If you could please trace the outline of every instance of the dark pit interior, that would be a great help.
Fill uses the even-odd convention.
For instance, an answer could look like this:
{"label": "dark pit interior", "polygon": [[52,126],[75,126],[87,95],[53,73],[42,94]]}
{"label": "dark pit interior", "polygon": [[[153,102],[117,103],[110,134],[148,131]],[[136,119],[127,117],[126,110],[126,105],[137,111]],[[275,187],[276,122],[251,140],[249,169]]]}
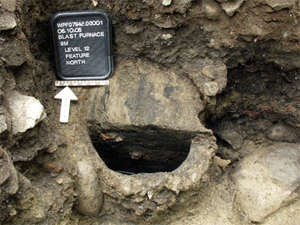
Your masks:
{"label": "dark pit interior", "polygon": [[123,130],[106,131],[102,133],[96,132],[91,132],[90,137],[91,135],[92,142],[96,150],[104,162],[106,163],[107,167],[117,172],[130,175],[140,173],[171,172],[180,166],[186,158],[189,153],[191,139],[196,135],[191,133],[174,131],[171,130],[161,129],[154,127],[146,127],[138,128],[134,127],[129,129]]}

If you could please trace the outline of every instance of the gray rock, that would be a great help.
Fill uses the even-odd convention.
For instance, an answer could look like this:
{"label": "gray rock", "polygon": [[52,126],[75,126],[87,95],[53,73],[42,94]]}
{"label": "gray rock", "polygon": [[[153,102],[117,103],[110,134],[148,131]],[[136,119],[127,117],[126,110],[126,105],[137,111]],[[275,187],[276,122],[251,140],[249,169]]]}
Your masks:
{"label": "gray rock", "polygon": [[224,122],[222,123],[218,123],[214,129],[215,131],[221,138],[222,139],[229,143],[234,150],[237,150],[241,148],[243,144],[244,140],[244,136],[243,135],[241,130],[240,132],[238,125],[233,125],[230,123]]}
{"label": "gray rock", "polygon": [[221,138],[227,141],[231,146],[234,150],[237,150],[241,148],[243,144],[244,137],[238,132],[234,130],[223,130],[225,131],[221,132],[220,133]]}
{"label": "gray rock", "polygon": [[16,5],[16,0],[0,0],[0,8],[2,8],[8,11],[12,11],[11,12],[15,11]]}
{"label": "gray rock", "polygon": [[223,2],[221,5],[223,9],[229,17],[232,17],[237,10],[241,7],[245,0],[233,0],[235,1],[231,1]]}
{"label": "gray rock", "polygon": [[10,157],[6,151],[0,147],[0,191],[0,202],[8,196],[16,194],[19,188],[19,181],[17,172],[10,158]]}
{"label": "gray rock", "polygon": [[270,140],[282,142],[298,142],[300,138],[300,137],[297,131],[291,127],[287,126],[283,124],[278,124],[274,126],[268,131],[268,132],[267,136]]}
{"label": "gray rock", "polygon": [[[8,73],[4,67],[1,68],[0,71],[1,76],[0,77],[0,87],[1,85],[0,94],[0,98],[3,98],[4,96],[4,91],[3,93],[4,87],[5,84],[6,93],[9,90],[15,89],[14,88],[16,84],[15,79],[12,74]],[[1,114],[3,114],[7,112],[6,109],[5,110],[3,106],[1,106],[0,111]],[[0,38],[0,45],[4,46],[4,41],[2,42]],[[2,62],[1,59],[3,57],[0,57],[0,62]]]}
{"label": "gray rock", "polygon": [[56,143],[53,141],[52,141],[46,150],[47,153],[51,153],[51,154],[57,151],[58,147]]}
{"label": "gray rock", "polygon": [[60,146],[65,146],[67,145],[66,138],[62,135],[58,133],[54,132],[51,132],[50,137],[51,141],[47,149],[46,148],[46,152],[51,153],[53,153],[57,151]]}
{"label": "gray rock", "polygon": [[9,30],[15,28],[17,25],[15,18],[15,16],[10,13],[4,12],[5,13],[0,14],[0,30]]}
{"label": "gray rock", "polygon": [[62,146],[67,145],[66,138],[66,137],[59,133],[53,132],[51,132],[51,137],[54,142],[56,146]]}
{"label": "gray rock", "polygon": [[18,175],[19,177],[19,185],[20,187],[18,192],[20,193],[24,193],[31,187],[31,183],[29,179],[26,178],[26,177],[19,173]]}
{"label": "gray rock", "polygon": [[267,4],[272,7],[275,11],[279,11],[283,9],[287,8],[289,9],[294,7],[296,2],[296,0],[265,0],[266,4]]}
{"label": "gray rock", "polygon": [[278,143],[266,149],[259,149],[259,151],[245,158],[241,161],[233,174],[234,181],[238,188],[237,199],[237,203],[252,222],[259,222],[269,215],[295,199],[299,196],[298,190],[300,186],[300,144]]}
{"label": "gray rock", "polygon": [[277,145],[272,146],[267,154],[263,156],[262,160],[263,164],[267,167],[269,177],[281,183],[285,186],[285,190],[292,192],[296,190],[300,185],[300,144],[293,144],[281,143]]}
{"label": "gray rock", "polygon": [[27,58],[25,46],[19,41],[18,40],[14,40],[14,41],[6,43],[5,43],[2,53],[1,59],[5,62],[7,66],[20,66],[24,63],[26,62]]}
{"label": "gray rock", "polygon": [[82,214],[88,216],[95,216],[99,215],[102,206],[103,200],[102,190],[101,190],[97,175],[94,169],[89,163],[84,161],[81,161],[77,163],[78,175],[78,188],[80,192],[80,195],[78,199],[77,206],[77,210]]}
{"label": "gray rock", "polygon": [[41,122],[40,124],[31,129],[27,130],[27,132],[23,134],[19,133],[21,135],[16,135],[15,137],[18,142],[13,146],[9,149],[11,153],[12,160],[15,162],[22,161],[29,161],[35,157],[38,153],[38,151],[45,150],[48,148],[52,141],[49,128],[45,123]]}
{"label": "gray rock", "polygon": [[203,6],[202,4],[203,10],[205,15],[208,19],[215,20],[219,19],[220,11],[221,13],[222,9],[220,5],[213,0],[203,0]]}
{"label": "gray rock", "polygon": [[34,127],[37,124],[45,118],[46,118],[46,114],[44,110],[44,108],[39,101],[33,97],[22,95],[16,91],[12,90],[14,91],[9,92],[7,96],[7,98],[9,106],[9,112],[11,113],[12,127],[12,133],[14,134],[23,133],[27,130]]}

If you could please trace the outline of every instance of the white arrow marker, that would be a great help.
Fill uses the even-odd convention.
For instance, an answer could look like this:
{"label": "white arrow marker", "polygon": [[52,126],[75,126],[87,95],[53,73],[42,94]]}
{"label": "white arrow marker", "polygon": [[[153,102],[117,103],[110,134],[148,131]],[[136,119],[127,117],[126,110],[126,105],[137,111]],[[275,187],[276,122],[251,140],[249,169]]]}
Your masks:
{"label": "white arrow marker", "polygon": [[69,119],[70,103],[71,100],[79,100],[69,87],[66,87],[58,93],[55,97],[55,99],[61,99],[62,101],[60,115],[60,122],[63,123],[68,123]]}

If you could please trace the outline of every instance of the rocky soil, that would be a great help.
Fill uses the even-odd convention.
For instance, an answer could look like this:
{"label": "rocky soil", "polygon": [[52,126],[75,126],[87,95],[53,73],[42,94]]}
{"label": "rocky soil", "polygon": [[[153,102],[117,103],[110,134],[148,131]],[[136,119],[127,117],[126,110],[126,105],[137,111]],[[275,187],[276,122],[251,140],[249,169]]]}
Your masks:
{"label": "rocky soil", "polygon": [[[300,222],[300,84],[300,0],[145,0],[141,1],[97,0],[65,0],[59,1],[33,0],[0,0],[0,220],[0,224],[205,224],[235,225],[239,224],[294,225]],[[69,123],[59,124],[60,101],[53,98],[62,89],[55,86],[54,62],[49,35],[49,20],[54,13],[61,11],[76,11],[81,10],[104,10],[112,19],[113,39],[114,73],[108,86],[94,87],[71,87],[79,101],[72,102]]]}

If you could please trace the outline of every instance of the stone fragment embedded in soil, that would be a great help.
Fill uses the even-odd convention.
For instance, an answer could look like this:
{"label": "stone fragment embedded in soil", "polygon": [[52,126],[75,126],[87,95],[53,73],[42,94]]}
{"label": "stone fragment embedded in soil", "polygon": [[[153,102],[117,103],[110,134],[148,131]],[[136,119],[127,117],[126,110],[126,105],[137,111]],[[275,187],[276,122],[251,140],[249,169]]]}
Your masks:
{"label": "stone fragment embedded in soil", "polygon": [[254,222],[260,222],[269,215],[299,197],[300,180],[300,144],[278,143],[267,148],[263,148],[251,155],[244,158],[238,165],[232,175],[234,182],[237,186],[238,190],[237,195],[237,203],[249,219]]}
{"label": "stone fragment embedded in soil", "polygon": [[64,146],[68,145],[67,144],[66,139],[67,138],[59,133],[53,132],[51,132],[51,142],[46,150],[47,153],[53,153],[57,151],[59,147]]}
{"label": "stone fragment embedded in soil", "polygon": [[57,151],[58,147],[54,141],[52,141],[46,150],[47,153],[53,153]]}
{"label": "stone fragment embedded in soil", "polygon": [[0,202],[1,204],[2,200],[11,195],[15,195],[19,188],[19,180],[17,172],[11,160],[9,155],[5,150],[0,147]]}
{"label": "stone fragment embedded in soil", "polygon": [[220,14],[222,10],[221,6],[213,0],[203,0],[203,1],[202,5],[203,9],[205,15],[208,19],[215,20],[219,19]]}
{"label": "stone fragment embedded in soil", "polygon": [[8,128],[6,120],[6,117],[4,115],[0,115],[0,137],[5,136],[8,132]]}
{"label": "stone fragment embedded in soil", "polygon": [[237,150],[241,148],[242,147],[244,138],[242,134],[241,135],[238,131],[232,130],[225,130],[222,132],[221,130],[220,135],[220,137],[224,140],[228,142],[234,150]]}
{"label": "stone fragment embedded in soil", "polygon": [[103,197],[100,185],[98,179],[97,175],[94,169],[89,163],[84,161],[81,161],[77,163],[78,175],[77,186],[78,184],[78,189],[80,193],[76,207],[77,210],[82,214],[86,216],[95,216],[99,215],[102,205],[103,201]]}
{"label": "stone fragment embedded in soil", "polygon": [[32,128],[46,117],[46,113],[45,113],[43,105],[41,104],[39,100],[35,99],[34,97],[28,96],[23,95],[14,90],[7,94],[7,98],[8,104],[9,109],[8,109],[11,114],[12,128],[12,134],[24,133],[28,129]]}
{"label": "stone fragment embedded in soil", "polygon": [[67,174],[63,173],[57,179],[62,179],[63,181],[60,185],[48,174],[43,174],[43,176],[37,179],[31,181],[31,187],[25,192],[17,196],[19,199],[18,204],[14,205],[14,206],[19,213],[9,220],[11,224],[60,224],[64,217],[69,217],[71,213],[74,202],[73,196],[73,181]]}
{"label": "stone fragment embedded in soil", "polygon": [[49,128],[45,123],[42,122],[33,128],[26,131],[28,132],[18,135],[15,136],[17,143],[10,147],[9,150],[11,154],[12,159],[14,162],[23,161],[29,161],[33,159],[38,153],[39,151],[44,150],[51,148],[51,143],[52,139],[50,134],[51,132]]}
{"label": "stone fragment embedded in soil", "polygon": [[11,11],[11,12],[15,11],[16,5],[16,0],[0,0],[0,8],[5,9],[3,10]]}
{"label": "stone fragment embedded in soil", "polygon": [[29,179],[28,179],[20,173],[18,173],[19,181],[19,185],[20,187],[18,191],[19,195],[20,193],[22,194],[26,192],[31,186],[31,183]]}
{"label": "stone fragment embedded in soil", "polygon": [[289,126],[282,124],[276,124],[278,125],[274,125],[268,132],[267,137],[271,140],[281,142],[299,142],[300,140],[300,135],[297,131],[297,130]]}
{"label": "stone fragment embedded in soil", "polygon": [[227,160],[220,158],[222,157],[216,156],[215,155],[216,164],[222,168],[226,168],[231,162],[231,160],[227,159]]}
{"label": "stone fragment embedded in soil", "polygon": [[228,143],[234,150],[237,150],[241,148],[244,142],[244,137],[241,130],[239,130],[238,126],[235,126],[227,122],[223,122],[225,123],[219,123],[215,126],[214,130],[220,137],[222,139]]}
{"label": "stone fragment embedded in soil", "polygon": [[182,63],[182,67],[186,74],[196,85],[199,89],[210,96],[213,96],[217,94],[217,93],[221,93],[224,88],[226,87],[227,81],[227,68],[225,64],[221,61],[215,60],[214,61],[207,58],[203,59],[199,59],[194,63],[192,65],[188,63]]}
{"label": "stone fragment embedded in soil", "polygon": [[0,30],[9,30],[15,28],[17,25],[15,18],[15,16],[13,14],[5,12],[4,12],[0,14]]}
{"label": "stone fragment embedded in soil", "polygon": [[125,25],[125,30],[126,34],[132,35],[131,34],[135,35],[140,33],[143,32],[145,28],[143,26],[139,25]]}
{"label": "stone fragment embedded in soil", "polygon": [[167,6],[171,4],[172,2],[172,0],[163,0],[162,3],[164,6]]}
{"label": "stone fragment embedded in soil", "polygon": [[241,7],[245,0],[232,0],[234,1],[228,0],[230,1],[223,2],[221,5],[223,9],[229,17],[232,17],[237,10]]}
{"label": "stone fragment embedded in soil", "polygon": [[266,4],[267,4],[272,7],[275,11],[279,11],[283,9],[290,9],[294,7],[297,1],[295,0],[265,0]]}
{"label": "stone fragment embedded in soil", "polygon": [[214,96],[218,93],[219,89],[219,87],[218,83],[214,82],[206,82],[204,85],[204,86],[203,90],[206,95],[209,96]]}
{"label": "stone fragment embedded in soil", "polygon": [[26,50],[24,45],[18,40],[15,40],[4,44],[3,50],[1,52],[1,58],[6,64],[6,66],[20,66],[24,63],[26,62],[27,58]]}
{"label": "stone fragment embedded in soil", "polygon": [[153,19],[153,23],[158,27],[163,28],[174,28],[178,26],[178,24],[174,18],[170,16],[162,15],[158,15],[160,16],[156,16],[154,20]]}

